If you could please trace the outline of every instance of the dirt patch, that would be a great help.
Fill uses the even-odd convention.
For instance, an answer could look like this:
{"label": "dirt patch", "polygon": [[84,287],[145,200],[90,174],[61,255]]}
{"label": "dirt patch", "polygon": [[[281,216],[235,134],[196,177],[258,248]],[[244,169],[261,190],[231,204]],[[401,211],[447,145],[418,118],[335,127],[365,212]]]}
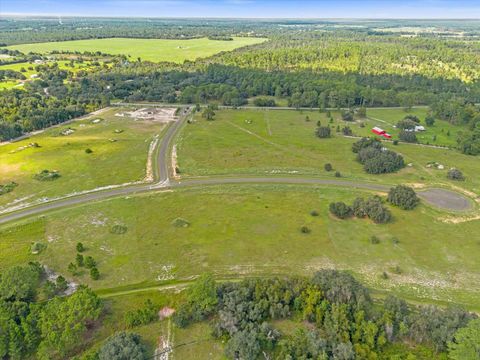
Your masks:
{"label": "dirt patch", "polygon": [[162,122],[166,122],[175,121],[179,118],[175,116],[176,108],[141,108],[141,109],[116,113],[115,116],[122,117],[128,117],[132,118],[136,121],[141,120],[147,121]]}
{"label": "dirt patch", "polygon": [[480,220],[480,215],[475,215],[471,216],[455,217],[450,217],[442,218],[439,220],[445,223],[457,224],[467,222],[473,221]]}
{"label": "dirt patch", "polygon": [[158,313],[159,319],[160,321],[171,316],[175,313],[175,309],[167,307],[163,307]]}
{"label": "dirt patch", "polygon": [[153,182],[154,178],[153,169],[153,155],[159,141],[159,135],[157,134],[151,142],[149,146],[148,154],[147,156],[146,175],[144,181],[147,182]]}
{"label": "dirt patch", "polygon": [[464,211],[472,209],[472,204],[470,200],[466,197],[459,193],[443,189],[437,188],[433,188],[418,192],[418,196],[428,203],[437,207],[448,210],[457,211]]}

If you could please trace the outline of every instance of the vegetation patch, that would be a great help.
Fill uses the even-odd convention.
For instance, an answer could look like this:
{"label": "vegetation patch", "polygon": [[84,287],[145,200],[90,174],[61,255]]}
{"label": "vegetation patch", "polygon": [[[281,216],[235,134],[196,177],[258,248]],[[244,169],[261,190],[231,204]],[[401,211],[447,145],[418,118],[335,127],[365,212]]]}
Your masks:
{"label": "vegetation patch", "polygon": [[119,224],[115,224],[110,228],[110,232],[111,234],[120,235],[124,234],[127,232],[128,228],[127,226]]}
{"label": "vegetation patch", "polygon": [[172,225],[176,227],[182,228],[186,228],[190,226],[190,222],[184,218],[178,217],[172,221]]}
{"label": "vegetation patch", "polygon": [[50,171],[52,170],[46,170],[46,169],[34,175],[34,179],[40,181],[52,181],[57,179],[61,177],[60,173],[56,170]]}
{"label": "vegetation patch", "polygon": [[11,183],[4,184],[0,184],[0,195],[3,195],[12,191],[18,186],[18,184],[14,182],[9,182]]}

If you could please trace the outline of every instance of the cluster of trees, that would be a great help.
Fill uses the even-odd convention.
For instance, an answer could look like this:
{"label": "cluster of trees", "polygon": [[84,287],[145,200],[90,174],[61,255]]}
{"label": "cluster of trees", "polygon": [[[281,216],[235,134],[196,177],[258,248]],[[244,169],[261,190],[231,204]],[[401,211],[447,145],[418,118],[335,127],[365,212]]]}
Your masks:
{"label": "cluster of trees", "polygon": [[395,172],[403,168],[405,165],[403,157],[395,152],[384,148],[379,140],[374,138],[363,138],[352,145],[352,151],[357,154],[357,160],[364,165],[364,169],[367,173],[374,174],[379,174]]}
{"label": "cluster of trees", "polygon": [[[211,276],[203,276],[195,282],[188,294],[185,303],[181,304],[174,318],[177,325],[184,327],[193,322],[209,319],[215,336],[226,341],[225,354],[229,359],[255,359],[263,353],[265,357],[296,359],[339,359],[346,360],[358,358],[369,359],[381,358],[390,344],[395,343],[404,349],[408,356],[410,346],[401,344],[421,344],[433,348],[437,353],[445,352],[450,347],[451,354],[470,348],[479,338],[476,316],[457,307],[438,308],[434,306],[411,307],[403,300],[390,296],[374,305],[368,290],[347,273],[330,270],[317,272],[311,279],[299,278],[267,279],[249,279],[241,282],[216,284]],[[310,324],[306,327],[302,327],[291,335],[284,335],[272,325],[271,321],[277,319],[302,319]]]}
{"label": "cluster of trees", "polygon": [[413,188],[403,185],[399,185],[390,189],[388,194],[387,201],[393,205],[397,206],[405,210],[410,210],[415,208],[419,204],[420,200],[413,189]]}
{"label": "cluster of trees", "polygon": [[351,206],[348,205],[343,202],[334,202],[329,205],[329,209],[332,214],[341,219],[345,219],[354,216],[358,218],[363,218],[367,217],[376,223],[386,223],[390,221],[392,217],[391,213],[388,208],[385,207],[382,200],[379,196],[373,196],[366,199],[360,197],[356,198]]}
{"label": "cluster of trees", "polygon": [[36,263],[31,263],[27,265],[12,267],[1,273],[0,278],[0,359],[23,359],[35,356],[39,359],[48,359],[65,358],[82,344],[81,338],[99,317],[102,311],[103,305],[99,298],[88,288],[81,287],[72,295],[68,297],[60,297],[53,294],[49,301],[40,303],[35,301],[42,286],[45,286],[45,276],[43,267]]}

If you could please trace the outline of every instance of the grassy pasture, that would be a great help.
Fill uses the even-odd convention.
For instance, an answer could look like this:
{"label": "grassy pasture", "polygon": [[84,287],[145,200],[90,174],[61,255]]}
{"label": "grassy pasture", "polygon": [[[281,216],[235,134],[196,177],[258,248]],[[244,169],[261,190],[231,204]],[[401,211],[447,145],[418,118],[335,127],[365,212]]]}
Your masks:
{"label": "grassy pasture", "polygon": [[17,50],[26,53],[32,52],[39,53],[47,53],[54,50],[63,51],[78,51],[82,52],[86,51],[93,52],[99,51],[110,54],[116,55],[120,55],[124,54],[130,56],[135,60],[139,57],[143,60],[158,62],[166,61],[170,62],[181,63],[187,60],[193,61],[198,58],[208,57],[217,53],[224,51],[230,51],[244,46],[257,44],[267,40],[261,38],[235,37],[233,41],[228,41],[210,40],[206,38],[183,40],[153,39],[136,39],[122,38],[100,39],[68,41],[15,45],[7,48]]}
{"label": "grassy pasture", "polygon": [[[326,177],[334,177],[334,172],[327,173],[324,169],[324,163],[332,163],[334,170],[340,171],[343,178],[350,180],[359,180],[390,184],[399,183],[411,183],[429,185],[434,183],[446,186],[459,186],[480,194],[480,162],[474,157],[460,154],[459,151],[408,144],[400,144],[396,147],[391,143],[385,143],[387,147],[403,154],[407,163],[413,164],[396,173],[381,175],[369,175],[364,172],[362,166],[355,160],[356,156],[351,150],[351,146],[356,139],[346,138],[340,133],[336,133],[337,126],[343,127],[345,123],[338,113],[333,113],[334,122],[330,124],[324,113],[307,111],[279,110],[219,110],[214,121],[207,121],[197,114],[195,123],[186,125],[178,141],[178,163],[183,177],[236,174],[263,175],[304,175]],[[333,137],[329,139],[319,139],[314,134],[318,119],[324,125],[332,126]],[[445,178],[449,167],[457,167],[463,171],[467,178],[466,182],[453,182]],[[357,122],[349,124],[355,134],[370,136],[370,124],[363,128]],[[446,166],[444,170],[426,168],[427,162],[436,161]],[[402,110],[387,110],[398,117],[403,117]],[[311,121],[304,121],[308,115]]]}
{"label": "grassy pasture", "polygon": [[[411,212],[393,208],[394,222],[384,225],[377,225],[365,219],[338,220],[329,215],[328,206],[331,201],[352,202],[356,196],[370,196],[370,192],[332,187],[281,185],[226,185],[201,188],[188,188],[116,199],[54,212],[38,220],[26,220],[0,228],[0,268],[36,259],[71,278],[66,266],[75,259],[75,244],[80,240],[87,248],[85,255],[94,256],[102,277],[97,281],[91,281],[85,269],[73,279],[98,289],[187,278],[210,270],[220,278],[259,275],[296,274],[310,274],[319,269],[332,267],[351,270],[375,289],[393,291],[408,298],[458,302],[480,310],[480,269],[478,261],[480,254],[480,223],[474,220],[460,225],[442,222],[447,213],[423,205]],[[30,243],[40,241],[48,246],[40,255],[30,255]],[[129,228],[124,235],[112,234],[111,227],[119,223]],[[190,227],[178,227],[172,223],[180,217],[189,221]],[[304,224],[312,230],[306,235],[299,230]],[[370,239],[374,235],[380,239],[380,244],[371,244]],[[385,270],[391,278],[386,281],[380,277]],[[393,269],[398,265],[402,274],[396,274]],[[320,216],[310,216],[312,210],[318,211]]]}
{"label": "grassy pasture", "polygon": [[[24,140],[0,146],[0,185],[13,181],[19,184],[12,192],[0,196],[0,206],[10,204],[17,198],[27,202],[46,197],[53,197],[109,185],[141,180],[145,177],[148,149],[154,135],[162,132],[163,124],[144,121],[138,121],[113,116],[122,109],[111,109],[104,113],[47,130]],[[53,181],[37,181],[32,176],[45,169],[59,171],[61,177]],[[69,128],[76,130],[72,134],[64,136],[60,133]],[[98,118],[105,119],[97,124],[91,121]],[[38,143],[39,147],[28,147],[32,143]],[[94,151],[90,154],[86,154],[87,147]],[[115,133],[117,129],[124,132]]]}

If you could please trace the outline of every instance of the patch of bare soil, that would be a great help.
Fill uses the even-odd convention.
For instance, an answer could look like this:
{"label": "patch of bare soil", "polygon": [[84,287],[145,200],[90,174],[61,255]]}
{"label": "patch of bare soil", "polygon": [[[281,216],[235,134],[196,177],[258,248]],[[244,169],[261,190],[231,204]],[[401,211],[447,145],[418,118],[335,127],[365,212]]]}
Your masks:
{"label": "patch of bare soil", "polygon": [[136,121],[140,120],[149,121],[162,122],[166,122],[175,121],[179,118],[175,116],[176,108],[142,108],[137,110],[131,111],[126,111],[114,114],[115,116],[122,117],[128,117],[132,118]]}
{"label": "patch of bare soil", "polygon": [[154,178],[153,169],[153,155],[159,141],[159,136],[157,133],[154,138],[150,143],[147,157],[146,174],[144,181],[147,182],[153,182]]}
{"label": "patch of bare soil", "polygon": [[164,306],[158,313],[159,319],[160,321],[165,319],[171,316],[175,313],[175,309]]}

